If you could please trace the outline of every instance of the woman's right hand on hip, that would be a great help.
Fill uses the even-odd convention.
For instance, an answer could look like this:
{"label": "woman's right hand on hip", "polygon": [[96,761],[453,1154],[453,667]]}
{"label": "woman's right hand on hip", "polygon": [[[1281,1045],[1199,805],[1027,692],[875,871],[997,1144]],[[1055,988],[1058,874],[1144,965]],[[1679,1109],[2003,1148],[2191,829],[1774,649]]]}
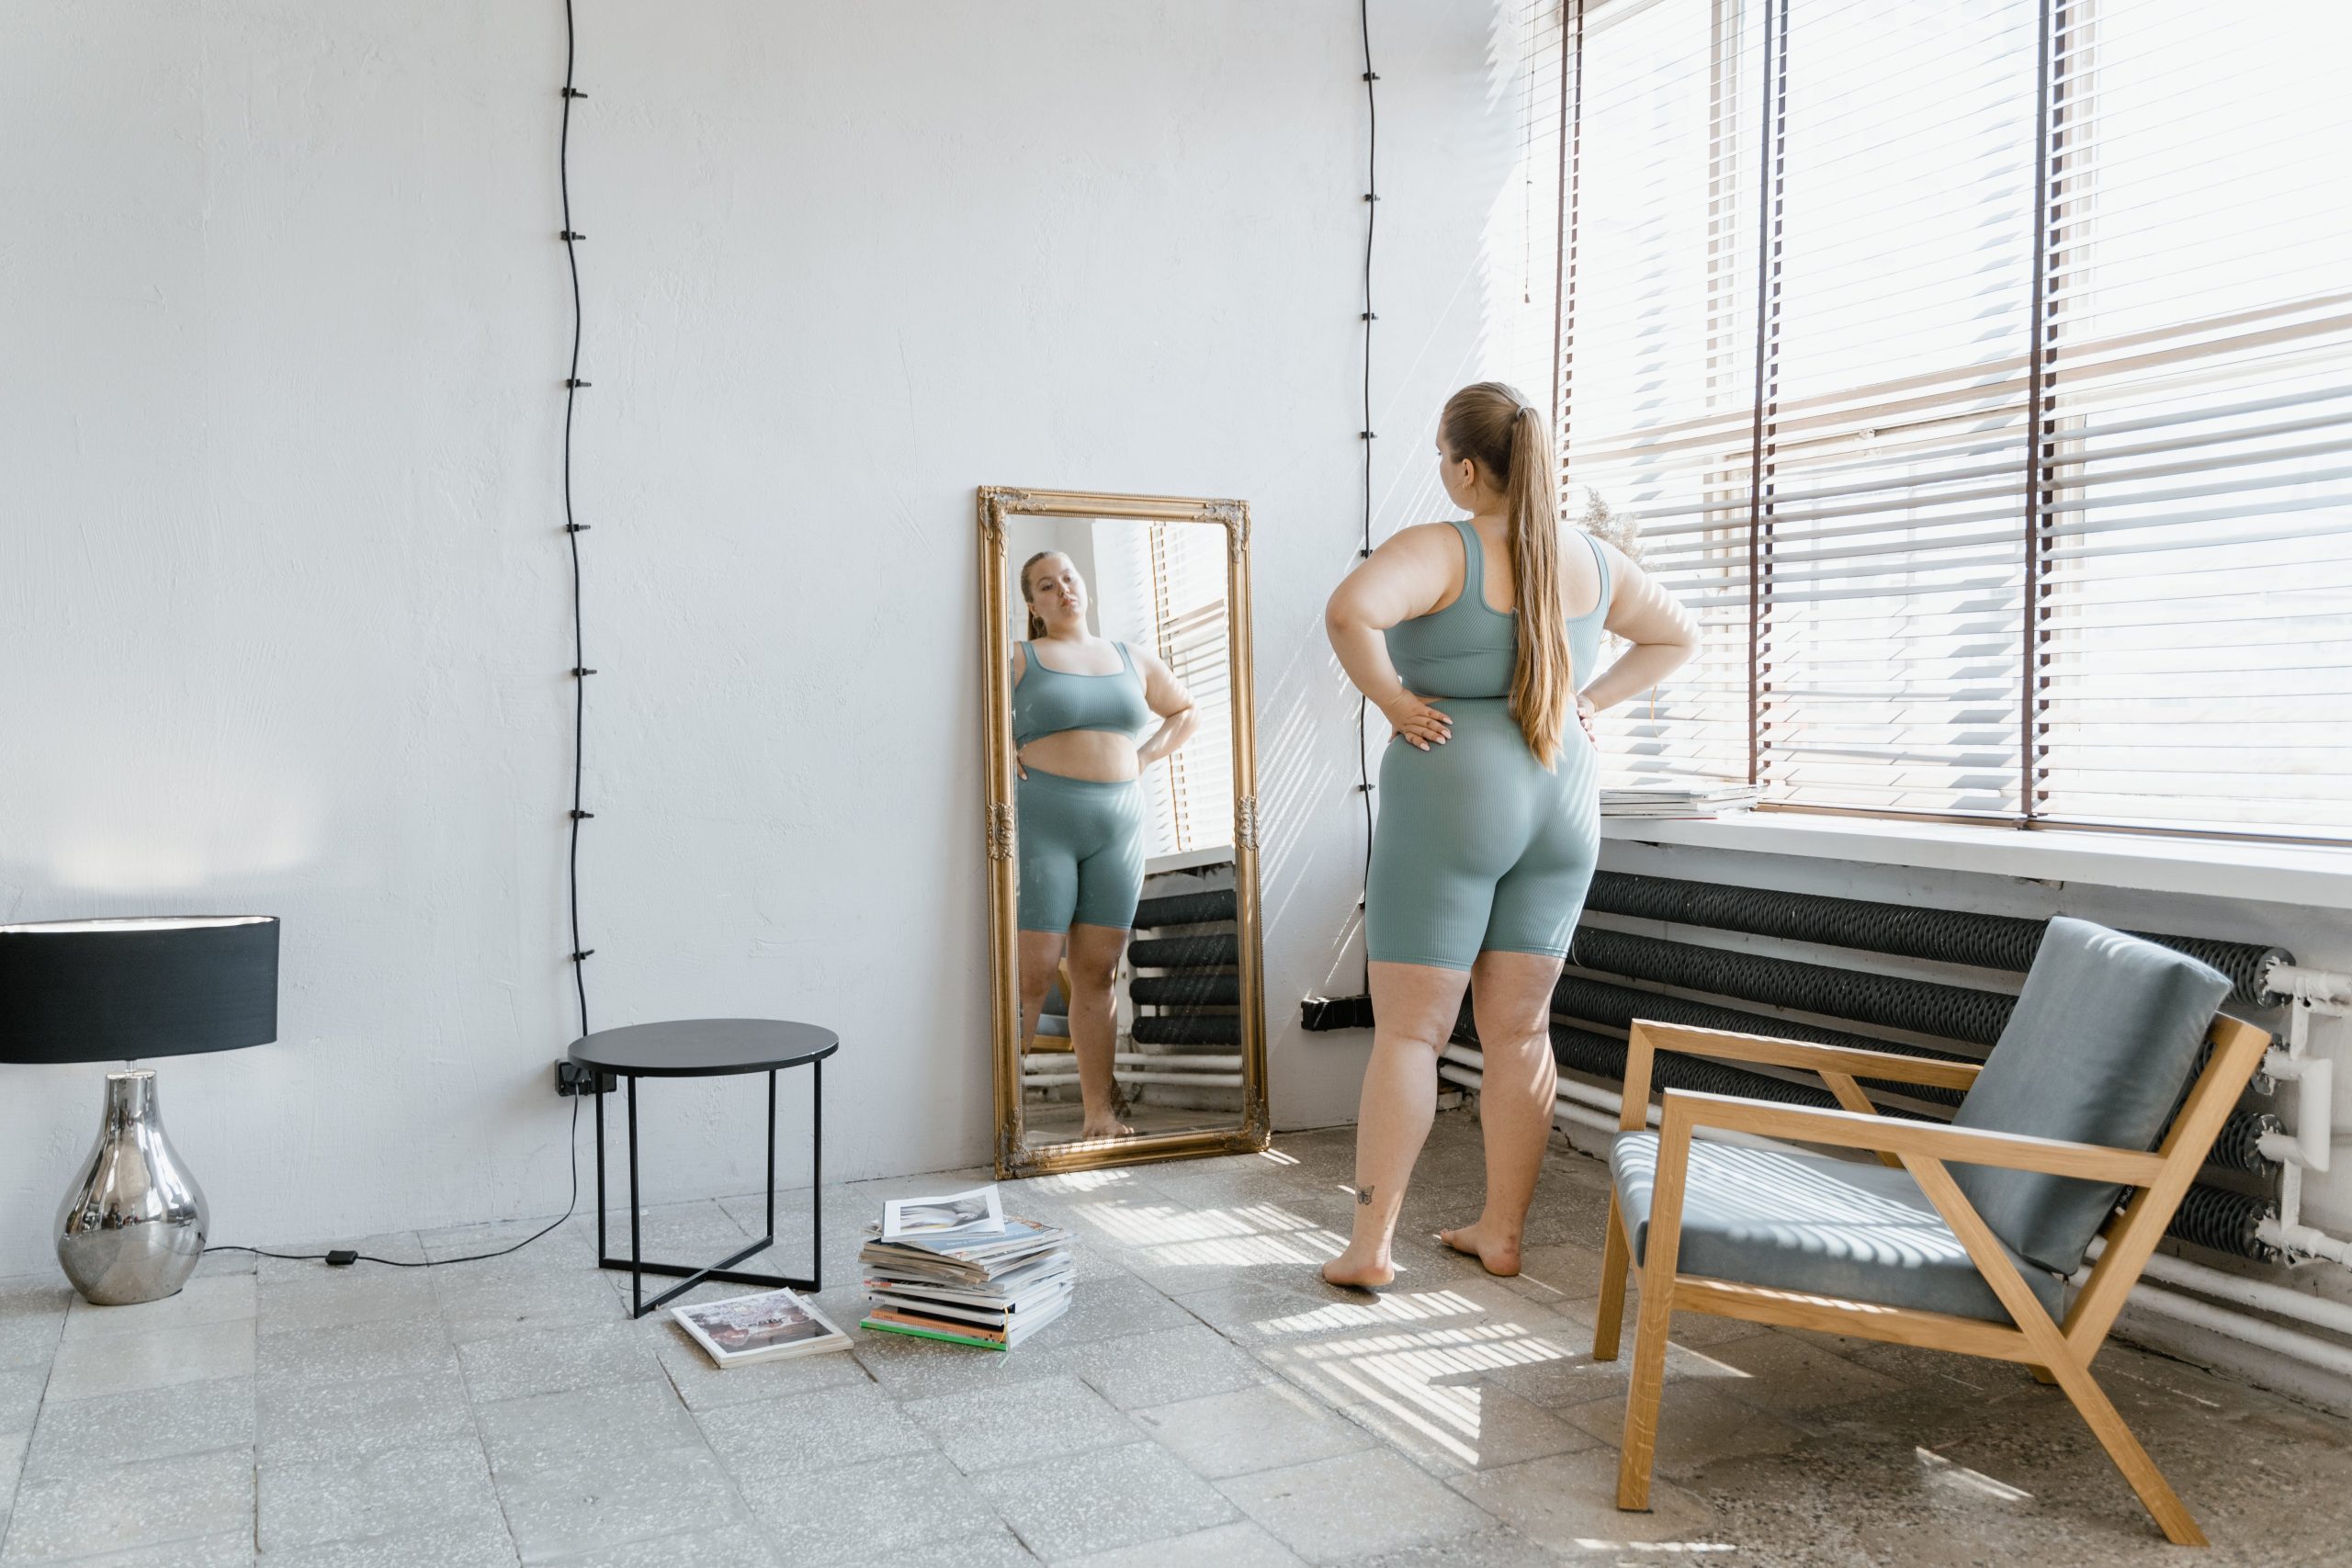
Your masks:
{"label": "woman's right hand on hip", "polygon": [[1450,716],[1408,690],[1379,705],[1396,736],[1425,751],[1444,743],[1450,737]]}

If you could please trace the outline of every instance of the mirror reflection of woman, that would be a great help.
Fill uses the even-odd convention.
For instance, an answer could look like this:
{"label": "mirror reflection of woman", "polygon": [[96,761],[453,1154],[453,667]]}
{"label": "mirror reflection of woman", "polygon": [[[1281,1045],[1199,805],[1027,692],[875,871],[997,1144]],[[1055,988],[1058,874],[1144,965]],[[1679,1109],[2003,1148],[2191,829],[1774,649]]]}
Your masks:
{"label": "mirror reflection of woman", "polygon": [[1012,673],[1017,809],[1020,1040],[1025,1051],[1066,952],[1069,976],[1069,1021],[1083,1106],[1083,1140],[1131,1134],[1114,1111],[1115,977],[1131,932],[1145,873],[1143,770],[1182,748],[1198,723],[1193,700],[1158,657],[1089,632],[1087,584],[1067,554],[1046,550],[1028,558],[1020,571],[1029,636],[1013,649]]}
{"label": "mirror reflection of woman", "polygon": [[[1408,527],[1389,539],[1342,582],[1327,606],[1328,635],[1349,678],[1387,717],[1395,733],[1383,756],[1364,928],[1376,1030],[1359,1108],[1353,1237],[1322,1273],[1332,1283],[1376,1288],[1393,1280],[1392,1237],[1408,1179],[1433,1119],[1438,1055],[1448,1043],[1467,986],[1483,1057],[1480,1113],[1487,1168],[1482,1213],[1440,1238],[1499,1276],[1519,1273],[1524,1224],[1550,1134],[1556,1080],[1549,1031],[1551,998],[1595,868],[1599,846],[1598,753],[1586,716],[1651,688],[1696,652],[1697,632],[1689,615],[1620,550],[1557,522],[1551,441],[1544,417],[1510,387],[1489,381],[1463,389],[1445,404],[1436,438],[1442,481],[1467,520]],[[1634,645],[1605,671],[1577,686],[1596,667],[1604,628]]]}

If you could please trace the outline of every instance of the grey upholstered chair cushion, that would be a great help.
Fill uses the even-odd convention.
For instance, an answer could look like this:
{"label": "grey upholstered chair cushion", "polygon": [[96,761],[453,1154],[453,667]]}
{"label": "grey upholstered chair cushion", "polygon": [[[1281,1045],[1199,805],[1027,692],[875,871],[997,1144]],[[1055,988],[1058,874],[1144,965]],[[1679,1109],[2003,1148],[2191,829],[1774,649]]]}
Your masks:
{"label": "grey upholstered chair cushion", "polygon": [[[1890,1306],[1914,1308],[2007,1324],[2012,1321],[1956,1237],[1906,1171],[1897,1168],[1701,1140],[1691,1142],[1677,1272]],[[1658,1141],[1654,1133],[1621,1133],[1611,1145],[1611,1168],[1638,1262],[1645,1258]],[[2011,1256],[2052,1315],[2060,1310],[2060,1280]]]}
{"label": "grey upholstered chair cushion", "polygon": [[[2153,1148],[2179,1101],[2211,1021],[2232,985],[2226,976],[2186,954],[2080,920],[2058,917],[2050,924],[2009,1022],[1956,1115],[1953,1124],[2143,1151]],[[1954,1163],[1949,1166],[1960,1186],[1996,1234],[2016,1251],[2062,1276],[2073,1273],[2120,1196],[2120,1186],[2018,1170]]]}

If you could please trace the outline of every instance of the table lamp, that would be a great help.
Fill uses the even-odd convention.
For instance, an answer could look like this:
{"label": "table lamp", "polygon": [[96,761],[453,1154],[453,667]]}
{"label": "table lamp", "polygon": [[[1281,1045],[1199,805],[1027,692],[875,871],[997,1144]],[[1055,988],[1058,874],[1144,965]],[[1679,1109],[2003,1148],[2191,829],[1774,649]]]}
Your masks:
{"label": "table lamp", "polygon": [[138,1059],[242,1048],[276,1040],[279,924],[274,916],[178,916],[64,920],[0,925],[0,1063],[36,1064],[122,1060],[127,1070],[108,1073],[102,1126],[57,1213],[57,1253],[66,1275],[85,1299],[104,1306],[157,1300],[178,1292],[200,1259],[209,1226],[203,1193],[166,1140],[158,1112],[153,1072],[135,1067]]}

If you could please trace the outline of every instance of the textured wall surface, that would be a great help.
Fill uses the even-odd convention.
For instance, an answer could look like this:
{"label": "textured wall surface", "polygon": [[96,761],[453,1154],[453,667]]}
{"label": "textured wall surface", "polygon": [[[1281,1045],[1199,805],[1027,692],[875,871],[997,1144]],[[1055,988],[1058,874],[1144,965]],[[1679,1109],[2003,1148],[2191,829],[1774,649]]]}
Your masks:
{"label": "textured wall surface", "polygon": [[[1352,709],[1319,634],[1321,598],[1352,559],[1358,502],[1363,104],[1354,4],[819,3],[635,6],[583,0],[573,186],[590,321],[577,458],[594,682],[583,893],[596,1024],[735,1012],[820,1019],[848,1042],[829,1085],[829,1175],[922,1171],[980,1158],[989,1140],[971,488],[1003,483],[1241,496],[1255,505],[1269,976],[1277,1115],[1291,1125],[1351,1116],[1364,1037],[1298,1035],[1296,997],[1355,982]],[[556,468],[567,317],[554,180],[561,14],[558,4],[34,3],[13,12],[0,62],[0,468],[9,478],[0,521],[0,919],[196,909],[274,912],[285,919],[281,1043],[165,1065],[161,1103],[230,1241],[287,1243],[561,1208],[568,1105],[548,1092],[548,1064],[573,1034],[561,915],[571,661]],[[1437,515],[1424,434],[1452,385],[1494,368],[1499,328],[1490,231],[1521,141],[1508,30],[1487,4],[1377,0],[1383,62],[1379,526]],[[49,1213],[96,1125],[99,1067],[0,1068],[0,1274],[46,1268]],[[654,1197],[744,1190],[758,1172],[752,1094],[711,1086],[651,1092],[646,1123]]]}

